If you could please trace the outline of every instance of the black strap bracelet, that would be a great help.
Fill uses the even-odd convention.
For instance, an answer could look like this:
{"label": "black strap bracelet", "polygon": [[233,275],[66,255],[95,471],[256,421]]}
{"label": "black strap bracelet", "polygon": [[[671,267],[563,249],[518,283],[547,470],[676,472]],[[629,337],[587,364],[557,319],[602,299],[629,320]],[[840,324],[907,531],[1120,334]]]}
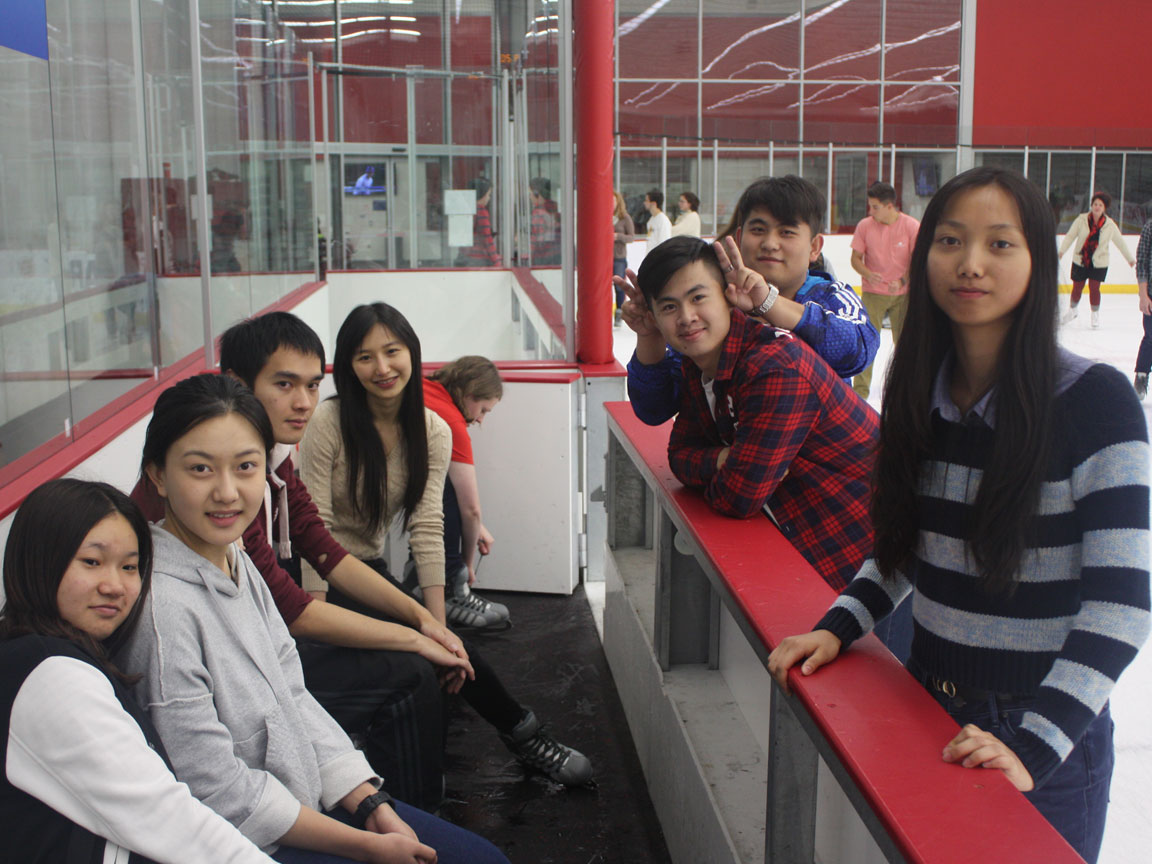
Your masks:
{"label": "black strap bracelet", "polygon": [[369,816],[379,807],[384,804],[391,804],[395,801],[390,794],[381,789],[367,796],[361,801],[353,815],[353,822],[356,828],[363,829]]}

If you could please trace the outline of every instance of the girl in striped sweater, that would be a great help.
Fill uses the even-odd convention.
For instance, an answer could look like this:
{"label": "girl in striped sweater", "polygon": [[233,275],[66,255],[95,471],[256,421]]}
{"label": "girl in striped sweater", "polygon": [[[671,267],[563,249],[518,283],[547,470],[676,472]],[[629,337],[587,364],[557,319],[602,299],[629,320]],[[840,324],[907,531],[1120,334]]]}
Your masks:
{"label": "girl in striped sweater", "polygon": [[874,626],[905,594],[914,593],[915,630],[909,669],[963,727],[942,751],[948,762],[1002,770],[1089,863],[1096,860],[1102,839],[1113,760],[1109,692],[1149,633],[1149,458],[1144,414],[1120,372],[1061,350],[1056,342],[1057,272],[1052,213],[1039,189],[1016,173],[984,166],[959,175],[942,188],[927,207],[911,261],[908,326],[892,361],[883,409],[872,505],[875,552],[812,633],[786,638],[769,657],[769,669],[784,689],[792,665],[809,675]]}

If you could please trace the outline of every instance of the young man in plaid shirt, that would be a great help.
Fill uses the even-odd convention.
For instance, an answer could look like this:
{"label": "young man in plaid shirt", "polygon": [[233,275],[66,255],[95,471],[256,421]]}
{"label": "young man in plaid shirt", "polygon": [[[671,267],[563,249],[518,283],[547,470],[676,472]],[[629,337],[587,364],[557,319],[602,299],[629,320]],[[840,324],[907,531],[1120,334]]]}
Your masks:
{"label": "young man in plaid shirt", "polygon": [[839,590],[853,577],[872,548],[869,481],[878,429],[878,416],[806,343],[788,331],[757,323],[729,304],[724,292],[748,291],[774,299],[764,278],[744,264],[732,237],[715,247],[695,238],[677,236],[661,244],[646,257],[637,278],[660,338],[683,356],[680,410],[670,435],[669,456],[672,471],[687,486],[702,488],[709,504],[720,513],[745,519],[764,508],[786,536],[832,588]]}

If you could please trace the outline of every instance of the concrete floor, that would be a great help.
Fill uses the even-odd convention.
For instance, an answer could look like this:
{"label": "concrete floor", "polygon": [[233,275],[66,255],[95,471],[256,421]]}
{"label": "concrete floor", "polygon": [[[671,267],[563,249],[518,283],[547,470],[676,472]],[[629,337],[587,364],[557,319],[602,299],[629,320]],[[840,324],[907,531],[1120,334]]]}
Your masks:
{"label": "concrete floor", "polygon": [[596,775],[594,788],[566,788],[523,769],[502,744],[492,729],[460,700],[453,706],[446,751],[447,800],[440,815],[495,842],[515,864],[607,864],[611,862],[670,862],[633,744],[583,589],[579,588],[572,596],[487,592],[483,595],[509,605],[514,627],[502,633],[466,635],[490,662],[511,694],[537,714],[557,740],[581,751],[591,760]]}

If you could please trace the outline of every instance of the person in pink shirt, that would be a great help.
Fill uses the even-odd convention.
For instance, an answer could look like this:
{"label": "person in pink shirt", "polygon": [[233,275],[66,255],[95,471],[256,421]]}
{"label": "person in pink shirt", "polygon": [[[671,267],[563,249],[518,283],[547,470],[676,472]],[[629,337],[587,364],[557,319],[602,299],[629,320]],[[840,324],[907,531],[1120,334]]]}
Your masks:
{"label": "person in pink shirt", "polygon": [[[862,300],[870,320],[879,332],[885,314],[889,315],[894,343],[899,340],[907,305],[908,270],[912,251],[919,228],[917,220],[901,212],[897,206],[895,190],[891,185],[878,180],[867,189],[868,215],[857,224],[851,244],[851,265],[862,278]],[[872,374],[872,364],[854,377],[853,388],[864,399],[868,399]]]}

